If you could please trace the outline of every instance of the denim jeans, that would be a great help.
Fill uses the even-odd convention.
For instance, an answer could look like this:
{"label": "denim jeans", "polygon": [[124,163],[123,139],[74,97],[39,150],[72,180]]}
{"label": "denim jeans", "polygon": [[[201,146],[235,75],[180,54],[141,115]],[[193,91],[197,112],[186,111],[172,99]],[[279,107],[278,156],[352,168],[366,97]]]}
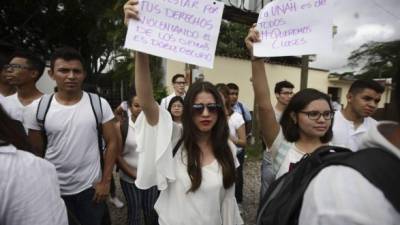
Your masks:
{"label": "denim jeans", "polygon": [[[81,225],[101,225],[104,213],[106,209],[106,203],[104,202],[96,203],[92,200],[95,194],[95,188],[90,188],[78,193],[73,195],[63,196],[62,197],[70,214],[76,218]],[[70,221],[70,216],[69,219]]]}

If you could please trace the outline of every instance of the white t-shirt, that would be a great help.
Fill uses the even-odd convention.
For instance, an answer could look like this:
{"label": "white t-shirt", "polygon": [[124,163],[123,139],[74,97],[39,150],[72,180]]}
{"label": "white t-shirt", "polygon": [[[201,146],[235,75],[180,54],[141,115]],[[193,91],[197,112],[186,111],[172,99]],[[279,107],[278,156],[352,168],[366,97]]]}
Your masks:
{"label": "white t-shirt", "polygon": [[377,125],[377,121],[370,117],[364,118],[363,123],[356,128],[355,127],[353,122],[345,119],[341,111],[337,111],[334,117],[333,130],[333,134],[332,145],[340,146],[348,148],[354,151],[359,150],[362,143],[360,141],[363,134],[368,131],[372,127]]}
{"label": "white t-shirt", "polygon": [[61,199],[60,194],[56,171],[53,165],[45,160],[37,157],[32,154],[21,150],[17,150],[13,145],[0,146],[0,225],[22,225],[26,224],[33,225],[52,225],[57,224],[64,225],[68,225],[67,215],[64,201]]}
{"label": "white t-shirt", "polygon": [[[135,184],[142,189],[148,189],[156,184],[161,192],[155,205],[155,209],[158,213],[160,225],[185,225],[189,224],[194,225],[238,225],[243,224],[237,204],[234,195],[234,184],[228,189],[223,188],[222,177],[222,172],[217,160],[214,161],[208,165],[202,167],[202,181],[199,189],[194,192],[187,193],[191,185],[191,182],[187,172],[186,161],[182,143],[174,158],[172,151],[182,134],[182,130],[179,126],[172,122],[171,115],[160,106],[159,120],[157,125],[151,126],[147,123],[144,115],[140,114],[136,122],[135,126],[137,133],[137,138],[139,157],[137,176]],[[232,152],[235,161],[235,165],[238,166],[238,162],[234,153]],[[229,142],[231,148],[235,151],[235,146]]]}
{"label": "white t-shirt", "polygon": [[[95,183],[99,181],[101,177],[100,160],[95,116],[91,106],[89,96],[84,91],[81,100],[77,103],[73,105],[66,105],[60,104],[54,96],[47,114],[44,126],[46,131],[48,141],[45,158],[55,165],[57,172],[62,195],[71,195],[76,194],[90,187]],[[41,130],[36,118],[37,104],[33,104],[29,109],[25,115],[27,128],[35,130]],[[106,100],[101,97],[101,102],[103,114],[102,124],[106,123],[114,118],[111,108]]]}
{"label": "white t-shirt", "polygon": [[[127,134],[125,143],[124,148],[122,152],[122,158],[126,161],[128,165],[134,168],[137,168],[138,162],[138,154],[136,150],[137,146],[135,128],[134,129],[135,123],[131,120],[131,116],[129,116],[129,118]],[[130,183],[134,183],[134,179],[127,175],[121,170],[119,170],[119,172],[120,178],[126,182]]]}
{"label": "white t-shirt", "polygon": [[[160,106],[161,106],[165,109],[167,110],[171,99],[176,96],[178,96],[174,93],[170,94],[172,95],[169,95],[161,100]],[[182,98],[183,100],[185,96],[181,96]]]}
{"label": "white t-shirt", "polygon": [[[234,138],[233,139],[237,140],[238,139],[238,135],[237,131],[245,122],[242,115],[240,113],[234,112],[230,115],[228,121],[230,136]],[[243,148],[238,146],[236,146],[237,150],[237,153],[241,151],[242,151]]]}
{"label": "white t-shirt", "polygon": [[5,97],[5,98],[2,104],[5,110],[8,114],[11,117],[15,120],[16,120],[20,121],[23,125],[27,133],[28,129],[24,120],[24,115],[25,113],[31,105],[37,104],[40,100],[40,98],[39,98],[35,100],[30,104],[25,106],[20,101],[16,92],[15,94]]}
{"label": "white t-shirt", "polygon": [[[311,182],[304,195],[299,221],[299,225],[317,225],[321,224],[328,225],[340,225],[344,224],[351,225],[375,225],[379,224],[392,225],[396,225],[400,223],[400,214],[386,198],[382,191],[376,187],[357,171],[349,167],[343,166],[331,166],[322,170]],[[400,150],[385,139],[374,126],[363,137],[363,147],[377,147],[388,151],[400,158]]]}
{"label": "white t-shirt", "polygon": [[271,147],[270,150],[273,154],[272,153],[273,161],[273,169],[276,174],[276,178],[278,178],[289,171],[291,164],[297,163],[297,162],[301,160],[305,153],[300,150],[296,147],[295,143],[291,143],[286,140],[283,134],[282,129],[281,127],[280,130]]}

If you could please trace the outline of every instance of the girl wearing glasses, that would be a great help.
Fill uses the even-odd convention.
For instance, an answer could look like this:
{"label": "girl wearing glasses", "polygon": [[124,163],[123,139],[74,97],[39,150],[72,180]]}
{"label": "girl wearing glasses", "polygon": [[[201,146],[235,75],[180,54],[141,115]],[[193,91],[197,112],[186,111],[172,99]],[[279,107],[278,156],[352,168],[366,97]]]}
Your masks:
{"label": "girl wearing glasses", "polygon": [[181,126],[182,122],[183,108],[183,98],[180,96],[174,96],[170,101],[167,109],[171,115],[173,121],[179,125]]}
{"label": "girl wearing glasses", "polygon": [[[229,130],[225,114],[222,107],[222,99],[214,85],[208,82],[197,82],[190,87],[185,97],[183,107],[182,128],[173,123],[170,114],[156,103],[154,99],[150,72],[148,55],[137,52],[135,56],[135,82],[137,94],[143,113],[137,118],[135,126],[137,133],[137,138],[139,157],[136,184],[139,188],[145,189],[156,185],[161,192],[155,206],[159,219],[160,225],[175,225],[180,224],[203,225],[234,225],[243,224],[234,195],[235,169],[238,165],[234,152],[236,148],[229,140]],[[124,5],[125,23],[131,18],[139,18],[137,0],[130,0]]]}
{"label": "girl wearing glasses", "polygon": [[246,45],[252,56],[252,75],[255,98],[258,108],[261,128],[264,140],[269,150],[272,154],[273,162],[273,168],[277,178],[290,170],[292,165],[300,160],[304,155],[312,152],[317,148],[323,145],[328,145],[332,138],[332,121],[334,113],[331,105],[329,96],[315,89],[305,89],[294,95],[283,113],[279,124],[276,120],[274,110],[270,100],[270,96],[269,85],[266,76],[264,61],[262,58],[257,58],[252,55],[253,43],[260,41],[258,32],[253,25],[245,41]]}

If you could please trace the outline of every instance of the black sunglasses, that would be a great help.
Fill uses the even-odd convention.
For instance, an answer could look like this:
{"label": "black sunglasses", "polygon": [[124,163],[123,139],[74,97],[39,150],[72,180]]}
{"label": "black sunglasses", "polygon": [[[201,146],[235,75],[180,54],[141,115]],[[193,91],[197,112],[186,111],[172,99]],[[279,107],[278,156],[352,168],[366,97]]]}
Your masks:
{"label": "black sunglasses", "polygon": [[211,113],[215,113],[219,111],[222,108],[220,104],[214,103],[205,104],[199,103],[201,104],[194,104],[192,105],[192,109],[195,113],[200,114],[202,114],[203,113],[205,108]]}

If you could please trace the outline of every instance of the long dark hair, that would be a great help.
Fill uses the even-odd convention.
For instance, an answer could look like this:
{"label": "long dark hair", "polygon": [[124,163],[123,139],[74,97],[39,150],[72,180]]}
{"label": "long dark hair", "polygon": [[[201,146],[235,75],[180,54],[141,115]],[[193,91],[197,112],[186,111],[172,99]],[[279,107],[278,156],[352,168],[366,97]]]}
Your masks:
{"label": "long dark hair", "polygon": [[[332,112],[333,108],[330,102],[330,98],[328,95],[321,92],[315,89],[308,88],[300,91],[293,96],[287,107],[284,111],[281,118],[280,122],[285,139],[290,142],[296,142],[300,137],[300,129],[298,125],[291,116],[291,114],[293,111],[296,115],[305,108],[313,101],[318,100],[325,100],[328,104]],[[332,139],[333,135],[332,129],[333,123],[333,118],[331,124],[324,136],[320,137],[321,143],[327,143]]]}
{"label": "long dark hair", "polygon": [[0,140],[2,140],[6,144],[10,144],[14,145],[18,149],[27,151],[32,152],[32,149],[30,143],[29,143],[23,127],[21,123],[18,121],[12,119],[6,112],[1,104],[0,105]]}
{"label": "long dark hair", "polygon": [[[187,170],[192,184],[188,192],[195,192],[200,186],[202,181],[201,160],[201,152],[197,142],[199,134],[199,131],[193,121],[193,115],[192,106],[197,95],[202,92],[210,93],[214,98],[217,104],[223,105],[222,99],[214,85],[209,82],[195,82],[189,89],[184,100],[184,105],[182,118],[183,132],[183,141],[187,154]],[[216,123],[212,129],[210,135],[214,157],[215,157],[222,169],[223,179],[223,185],[226,190],[234,184],[235,178],[235,167],[232,152],[228,144],[229,130],[224,110],[222,109],[217,112],[218,117]]]}

